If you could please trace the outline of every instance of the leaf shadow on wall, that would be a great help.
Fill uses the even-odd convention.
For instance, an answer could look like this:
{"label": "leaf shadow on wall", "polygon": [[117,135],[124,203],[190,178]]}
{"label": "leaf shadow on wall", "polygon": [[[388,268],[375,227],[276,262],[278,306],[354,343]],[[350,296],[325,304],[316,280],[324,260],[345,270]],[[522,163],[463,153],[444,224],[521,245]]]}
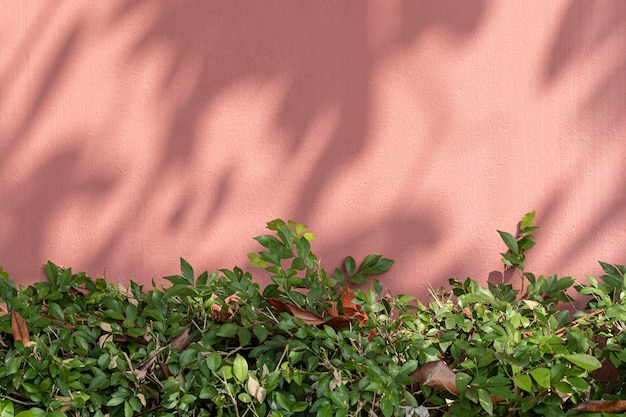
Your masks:
{"label": "leaf shadow on wall", "polygon": [[[124,22],[142,15],[147,24],[131,36],[136,37],[121,70],[131,74],[135,65],[160,48],[167,48],[166,59],[160,63],[164,75],[155,95],[163,102],[175,102],[177,107],[170,113],[162,113],[168,128],[156,138],[138,138],[156,141],[145,145],[157,149],[156,161],[147,165],[144,184],[132,198],[120,198],[119,188],[126,179],[109,173],[80,180],[85,175],[72,169],[27,177],[19,187],[29,190],[6,210],[20,221],[36,217],[39,230],[51,230],[64,208],[55,204],[45,209],[26,207],[43,192],[49,198],[60,191],[68,202],[88,197],[116,220],[106,237],[96,237],[95,249],[83,264],[92,266],[119,263],[135,269],[127,275],[147,279],[137,264],[145,261],[118,248],[134,238],[131,234],[151,227],[147,224],[129,231],[129,224],[141,223],[146,212],[164,197],[164,187],[171,178],[180,178],[179,197],[174,199],[164,223],[172,232],[195,225],[209,229],[226,213],[228,200],[235,188],[234,171],[244,169],[229,161],[217,167],[205,164],[203,179],[214,184],[218,193],[205,202],[198,202],[197,189],[186,186],[184,179],[190,164],[198,164],[198,155],[206,152],[203,142],[222,140],[214,137],[206,138],[203,133],[207,114],[213,111],[217,98],[226,91],[246,82],[271,83],[278,79],[286,82],[286,89],[272,121],[283,133],[281,146],[286,151],[278,156],[286,162],[305,152],[318,120],[330,109],[336,109],[337,119],[320,153],[303,161],[312,168],[303,173],[285,214],[307,223],[324,212],[329,188],[342,173],[357,170],[371,144],[372,73],[392,54],[414,45],[427,31],[438,30],[458,41],[470,36],[479,28],[486,10],[486,2],[477,0],[460,3],[455,1],[423,2],[400,0],[391,4],[401,19],[388,42],[375,49],[370,43],[369,25],[376,20],[375,3],[347,2],[342,3],[280,2],[251,3],[223,2],[150,2],[146,0],[123,1],[109,25],[111,33],[123,27]],[[364,241],[382,240],[382,251],[395,247],[394,252],[384,255],[397,258],[411,254],[418,259],[420,250],[436,246],[442,235],[441,225],[448,220],[431,204],[416,204],[408,208],[392,200],[384,217],[375,218],[365,226],[357,224],[347,229],[354,231],[341,238],[341,249],[356,246]],[[58,42],[60,52],[52,65],[34,69],[45,73],[43,83],[35,85],[35,106],[11,143],[19,143],[27,133],[29,125],[36,124],[51,92],[68,70],[67,65],[89,28],[78,17],[73,30]],[[44,162],[42,167],[58,166],[58,159],[81,159],[81,141],[87,138],[87,132],[81,132],[69,142],[75,146]],[[47,236],[29,229],[23,249],[30,248],[33,260],[44,256]],[[425,140],[424,154],[440,146],[443,132],[433,129],[438,134]],[[291,180],[286,175],[279,178],[278,186]],[[8,245],[22,237],[17,234],[11,236]],[[204,216],[197,218],[198,206],[204,210]],[[398,252],[398,239],[405,243]],[[272,192],[269,186],[257,192]],[[127,106],[121,97],[119,106]],[[251,223],[249,231],[259,226]]]}
{"label": "leaf shadow on wall", "polygon": [[[285,152],[275,157],[283,159],[285,164],[305,152],[316,123],[328,109],[337,109],[337,119],[321,151],[314,156],[307,156],[301,163],[312,166],[299,180],[299,192],[291,197],[292,203],[287,215],[307,223],[331,206],[343,207],[338,201],[329,201],[328,190],[341,175],[359,169],[356,164],[365,158],[371,140],[371,88],[373,73],[388,56],[412,45],[426,32],[436,30],[449,34],[453,42],[472,35],[481,23],[486,7],[482,0],[460,3],[452,1],[418,2],[408,1],[392,2],[401,21],[387,43],[374,49],[369,40],[369,26],[377,15],[371,3],[342,3],[278,2],[241,4],[230,2],[176,3],[127,2],[119,10],[113,25],[147,7],[152,9],[153,19],[128,55],[128,62],[141,58],[149,51],[164,45],[171,48],[170,60],[162,63],[167,74],[161,86],[164,101],[179,81],[193,67],[193,85],[184,89],[187,93],[176,96],[178,106],[170,120],[157,172],[150,173],[151,183],[145,194],[144,203],[155,197],[164,178],[175,175],[199,152],[199,127],[219,95],[245,81],[270,82],[281,78],[287,85],[273,122],[284,133],[281,144]],[[342,246],[353,247],[363,240],[364,235],[374,236],[385,242],[383,249],[394,246],[396,257],[436,244],[442,233],[440,225],[445,223],[441,212],[422,205],[409,208],[390,202],[395,211],[366,225],[354,225],[350,230],[368,229],[353,233],[342,240]],[[192,218],[186,214],[188,199],[183,198],[174,210],[176,219]],[[432,137],[425,141],[433,146],[423,146],[426,154],[441,144],[441,137]],[[218,218],[219,207],[213,207],[206,218]],[[399,239],[406,242],[400,254],[393,242]],[[278,185],[289,180],[277,173]],[[229,195],[229,189],[220,186],[223,197]],[[270,184],[259,192],[273,192]],[[203,226],[212,227],[208,220]]]}
{"label": "leaf shadow on wall", "polygon": [[622,123],[626,117],[624,109],[613,104],[623,100],[625,88],[624,71],[626,64],[626,54],[612,54],[610,62],[602,58],[606,45],[620,40],[623,48],[626,34],[626,4],[620,0],[609,0],[599,5],[592,2],[583,2],[571,0],[568,4],[552,44],[547,51],[546,64],[543,71],[544,77],[542,81],[544,86],[558,82],[570,68],[585,62],[604,67],[601,79],[587,88],[586,95],[580,106],[578,117],[600,117],[616,125]]}
{"label": "leaf shadow on wall", "polygon": [[[74,143],[70,146],[58,149],[32,169],[30,174],[23,182],[7,185],[3,190],[3,197],[12,203],[12,223],[2,245],[11,245],[10,251],[20,254],[22,261],[32,268],[34,264],[43,266],[47,259],[41,259],[40,254],[50,250],[71,253],[80,249],[72,245],[70,241],[64,239],[68,232],[90,236],[95,235],[88,225],[96,220],[97,211],[92,210],[92,202],[110,195],[120,179],[116,172],[90,171],[89,166],[90,162],[85,156],[84,147]],[[36,277],[15,275],[10,271],[12,278],[19,282],[31,282]],[[65,138],[67,142],[75,142],[70,138]],[[3,253],[8,253],[8,248],[4,247]],[[96,245],[100,242],[90,242]],[[40,206],[39,210],[32,209]]]}
{"label": "leaf shadow on wall", "polygon": [[[602,183],[601,187],[593,186],[598,192],[592,197],[597,207],[597,213],[582,213],[581,223],[557,232],[566,234],[567,246],[551,262],[551,267],[555,272],[567,269],[569,263],[588,252],[593,252],[593,245],[604,237],[613,234],[626,217],[626,170],[623,163],[619,163],[620,169],[612,174],[603,170],[608,159],[626,160],[626,149],[619,133],[626,131],[624,106],[626,102],[626,55],[624,47],[626,36],[626,3],[620,0],[610,0],[600,3],[570,0],[565,6],[563,17],[558,24],[555,34],[547,48],[539,87],[546,90],[565,81],[575,85],[578,99],[576,113],[569,116],[572,129],[587,134],[592,138],[589,142],[577,144],[580,149],[577,161],[570,165],[572,169],[564,168],[561,177],[556,180],[550,194],[543,198],[543,206],[537,210],[545,229],[557,222],[562,215],[577,210],[576,203],[579,188],[590,188],[589,180],[597,177]],[[609,262],[626,263],[622,247],[615,247],[612,253],[600,254],[611,259],[601,259]],[[594,80],[585,84],[579,80],[579,74],[583,75],[588,67],[593,67],[594,73],[599,74]],[[537,236],[540,241],[543,230],[539,229]],[[595,265],[597,271],[601,273],[600,268]]]}

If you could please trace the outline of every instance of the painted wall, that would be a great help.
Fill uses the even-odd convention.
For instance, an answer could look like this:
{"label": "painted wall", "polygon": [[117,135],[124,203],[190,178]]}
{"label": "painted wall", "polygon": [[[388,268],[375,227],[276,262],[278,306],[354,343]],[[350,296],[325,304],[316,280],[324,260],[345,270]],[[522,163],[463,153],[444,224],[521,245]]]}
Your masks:
{"label": "painted wall", "polygon": [[349,253],[358,258],[375,251],[398,261],[383,283],[393,291],[419,295],[446,282],[450,276],[497,279],[503,245],[495,229],[514,230],[523,213],[537,209],[538,245],[529,254],[528,268],[537,272],[582,275],[600,273],[596,260],[626,264],[626,47],[626,1],[512,1],[281,1],[259,2],[110,0],[105,2],[20,0],[5,2],[0,12],[0,262],[17,282],[42,279],[42,265],[48,260],[115,281],[133,279],[142,282],[176,273],[181,255],[198,270],[247,265],[246,254],[258,247],[251,237],[264,233],[265,222],[278,217],[304,221],[318,236],[313,248],[330,271]]}

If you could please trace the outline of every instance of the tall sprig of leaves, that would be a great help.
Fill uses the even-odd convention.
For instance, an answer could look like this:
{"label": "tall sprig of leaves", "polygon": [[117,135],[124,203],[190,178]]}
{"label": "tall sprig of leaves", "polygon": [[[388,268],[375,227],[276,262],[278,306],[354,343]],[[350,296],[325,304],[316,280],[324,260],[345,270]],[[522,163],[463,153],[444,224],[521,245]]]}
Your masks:
{"label": "tall sprig of leaves", "polygon": [[535,210],[524,215],[519,223],[518,230],[515,236],[508,232],[499,230],[497,231],[507,247],[508,251],[500,254],[502,255],[502,261],[506,268],[513,268],[520,273],[522,292],[524,287],[524,279],[529,277],[525,276],[524,267],[526,256],[525,252],[530,249],[536,244],[534,236],[534,232],[540,228],[533,225],[535,218]]}

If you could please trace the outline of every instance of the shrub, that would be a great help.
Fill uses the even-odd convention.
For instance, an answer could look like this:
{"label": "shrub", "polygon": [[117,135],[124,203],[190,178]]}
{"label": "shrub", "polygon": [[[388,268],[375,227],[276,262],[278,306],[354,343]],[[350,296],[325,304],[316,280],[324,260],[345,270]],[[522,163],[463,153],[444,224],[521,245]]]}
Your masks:
{"label": "shrub", "polygon": [[[368,255],[359,264],[350,256],[331,275],[324,270],[310,247],[314,237],[303,224],[278,220],[267,223],[271,234],[256,237],[263,250],[249,255],[251,265],[269,275],[272,283],[263,289],[241,268],[198,274],[181,258],[181,274],[167,277],[169,286],[146,289],[132,281],[126,287],[49,263],[45,267],[47,281],[17,287],[0,269],[0,295],[6,310],[0,318],[0,417],[55,416],[359,416],[554,416],[623,410],[623,378],[602,384],[596,374],[607,363],[619,369],[626,367],[623,331],[626,319],[625,266],[601,263],[606,275],[575,285],[574,277],[536,276],[524,270],[525,251],[534,246],[534,212],[523,216],[517,235],[499,231],[508,251],[501,255],[504,265],[517,271],[525,289],[515,290],[510,284],[479,285],[476,281],[451,279],[449,289],[433,293],[425,303],[411,296],[386,294],[376,276],[389,270],[394,262],[379,255]],[[589,298],[588,309],[571,313],[569,289]]]}

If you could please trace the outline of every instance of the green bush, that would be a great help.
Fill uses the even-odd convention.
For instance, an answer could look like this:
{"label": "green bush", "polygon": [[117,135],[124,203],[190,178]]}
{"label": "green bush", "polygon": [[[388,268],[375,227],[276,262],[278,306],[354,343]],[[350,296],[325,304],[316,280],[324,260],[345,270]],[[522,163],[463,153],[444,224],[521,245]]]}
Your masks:
{"label": "green bush", "polygon": [[[534,212],[524,216],[515,235],[499,231],[508,251],[501,255],[504,266],[518,271],[523,290],[504,284],[482,286],[473,280],[450,280],[450,289],[434,292],[425,303],[410,296],[386,294],[376,276],[389,270],[394,262],[379,255],[369,255],[358,264],[351,256],[329,275],[310,248],[314,237],[304,225],[276,220],[267,224],[271,234],[256,237],[263,250],[249,255],[251,265],[269,275],[272,283],[261,290],[250,273],[239,268],[199,274],[182,258],[180,275],[165,277],[171,285],[146,290],[139,284],[118,285],[49,263],[45,267],[47,281],[17,287],[0,268],[0,297],[5,306],[0,322],[0,417],[55,416],[321,416],[529,416],[600,415],[620,410],[625,393],[622,377],[604,384],[596,375],[605,365],[626,369],[623,328],[626,320],[626,267],[601,263],[606,275],[575,285],[574,277],[536,276],[524,270],[525,251],[534,246]],[[573,312],[569,290],[589,298],[588,309]]]}

